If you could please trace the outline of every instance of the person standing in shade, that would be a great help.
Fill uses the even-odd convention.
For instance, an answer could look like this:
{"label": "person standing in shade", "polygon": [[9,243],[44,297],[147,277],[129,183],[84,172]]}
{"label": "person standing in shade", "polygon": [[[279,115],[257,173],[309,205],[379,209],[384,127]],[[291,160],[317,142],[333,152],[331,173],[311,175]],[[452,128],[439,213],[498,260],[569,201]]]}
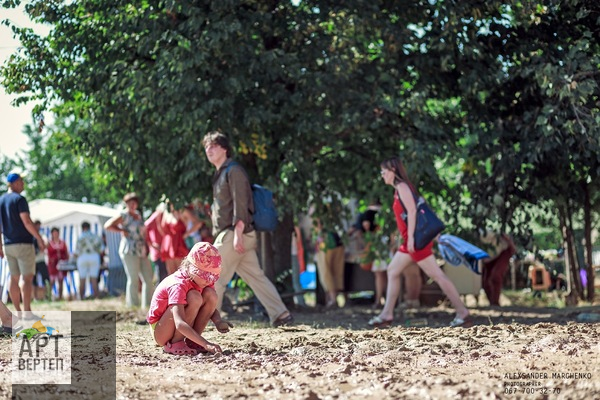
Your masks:
{"label": "person standing in shade", "polygon": [[158,282],[163,281],[168,275],[165,261],[161,257],[161,246],[163,238],[162,230],[160,228],[160,220],[165,206],[162,202],[145,222],[147,244],[148,244],[150,258],[155,267],[155,273],[158,278]]}
{"label": "person standing in shade", "polygon": [[504,276],[508,270],[511,258],[516,252],[515,245],[510,236],[487,230],[481,234],[481,242],[486,245],[486,250],[491,258],[482,260],[482,286],[491,306],[500,306],[500,298]]}
{"label": "person standing in shade", "polygon": [[344,293],[344,270],[345,266],[344,253],[344,246],[338,233],[334,230],[330,230],[324,229],[320,220],[315,218],[317,238],[316,258],[318,277],[320,283],[325,293],[325,308],[333,308],[338,307],[337,297],[339,293]]}
{"label": "person standing in shade", "polygon": [[[366,210],[358,215],[357,219],[348,232],[350,238],[355,244],[360,252],[359,262],[361,262],[361,267],[366,265],[366,270],[370,265],[370,271],[374,274],[375,284],[374,302],[371,309],[378,309],[381,305],[381,301],[384,297],[387,285],[387,270],[388,254],[377,254],[380,252],[372,250],[378,247],[378,243],[373,243],[374,240],[379,241],[383,239],[375,233],[381,228],[376,224],[376,215],[381,209],[381,204],[379,198],[370,201]],[[369,262],[365,262],[361,259],[366,256]]]}
{"label": "person standing in shade", "polygon": [[[33,280],[33,284],[35,288],[34,298],[37,300],[51,299],[51,294],[50,279],[46,261],[46,255],[44,251],[40,251],[37,241],[34,237],[35,259],[35,275]],[[41,222],[37,219],[34,223],[36,229],[39,233],[41,226]],[[40,234],[46,247],[47,248],[47,238]]]}
{"label": "person standing in shade", "polygon": [[[19,318],[32,319],[39,318],[31,312],[31,302],[33,294],[33,280],[35,272],[35,250],[33,242],[37,240],[39,251],[44,252],[46,245],[31,219],[27,200],[21,194],[24,190],[25,184],[21,176],[15,172],[7,175],[8,192],[0,196],[0,232],[3,238],[3,245],[0,249],[0,257],[6,258],[10,272],[9,291],[10,297]],[[21,297],[23,302],[23,311],[21,307]]]}
{"label": "person standing in shade", "polygon": [[93,291],[92,297],[97,299],[99,295],[98,286],[98,277],[100,272],[101,260],[101,255],[103,248],[103,243],[101,238],[90,231],[90,223],[85,221],[81,224],[82,232],[78,239],[76,249],[77,265],[80,281],[79,291],[81,299],[84,298],[86,290],[86,281],[88,277]]}
{"label": "person standing in shade", "polygon": [[[294,229],[292,233],[291,244],[292,281],[294,292],[299,293],[304,292],[300,281],[300,274],[306,270],[302,232],[300,227],[294,224]],[[294,304],[299,307],[306,308],[306,303],[303,294],[298,294],[294,296]]]}
{"label": "person standing in shade", "polygon": [[215,239],[214,245],[222,256],[222,272],[215,286],[218,297],[217,310],[221,310],[225,289],[235,272],[248,284],[267,311],[271,323],[274,327],[291,324],[293,320],[292,314],[288,311],[274,285],[266,276],[260,266],[256,251],[257,243],[256,232],[254,228],[252,215],[254,208],[251,186],[245,170],[237,163],[232,160],[232,150],[228,139],[223,133],[214,131],[205,135],[202,141],[208,161],[217,169],[213,177],[213,201],[211,217]]}
{"label": "person standing in shade", "polygon": [[[148,257],[148,249],[146,243],[144,222],[142,216],[138,210],[139,202],[138,196],[133,192],[125,195],[123,199],[126,205],[126,211],[110,219],[105,223],[104,228],[109,231],[122,233],[119,249],[119,254],[123,263],[127,277],[126,292],[126,305],[129,307],[136,307],[141,305],[141,308],[146,309],[149,307],[153,290],[152,280],[153,276],[152,266]],[[139,282],[140,278],[142,282],[142,298],[140,303],[139,292]]]}

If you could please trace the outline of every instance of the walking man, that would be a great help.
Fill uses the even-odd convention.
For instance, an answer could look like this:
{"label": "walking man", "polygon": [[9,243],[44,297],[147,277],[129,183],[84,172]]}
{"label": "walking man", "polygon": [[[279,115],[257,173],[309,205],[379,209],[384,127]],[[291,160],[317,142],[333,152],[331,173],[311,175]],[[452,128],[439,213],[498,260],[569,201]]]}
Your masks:
{"label": "walking man", "polygon": [[[35,263],[35,272],[33,280],[34,292],[34,298],[37,300],[51,299],[50,277],[46,262],[46,256],[45,252],[40,250],[36,239],[34,237]],[[41,222],[37,219],[34,223],[36,231],[39,232],[41,227]],[[40,234],[47,249],[47,238]]]}
{"label": "walking man", "polygon": [[[39,318],[31,312],[31,303],[33,291],[33,279],[35,272],[35,259],[34,238],[36,239],[39,251],[43,252],[46,246],[38,231],[31,220],[27,200],[20,194],[24,189],[24,183],[22,177],[16,173],[11,173],[7,176],[8,192],[0,197],[0,212],[1,232],[3,236],[3,249],[0,249],[0,257],[5,257],[8,263],[10,273],[9,294],[19,318],[30,319]],[[23,302],[23,314],[21,310],[21,297]]]}
{"label": "walking man", "polygon": [[260,266],[256,251],[257,239],[252,216],[254,209],[251,187],[246,173],[242,166],[232,160],[232,150],[227,137],[220,132],[210,132],[204,136],[202,141],[208,161],[215,166],[216,171],[213,177],[213,200],[211,216],[215,240],[214,245],[218,250],[222,258],[222,269],[220,277],[215,286],[218,297],[217,309],[221,310],[225,289],[235,272],[248,284],[267,311],[271,324],[275,327],[293,323],[293,317],[282,301],[274,285],[266,276]]}

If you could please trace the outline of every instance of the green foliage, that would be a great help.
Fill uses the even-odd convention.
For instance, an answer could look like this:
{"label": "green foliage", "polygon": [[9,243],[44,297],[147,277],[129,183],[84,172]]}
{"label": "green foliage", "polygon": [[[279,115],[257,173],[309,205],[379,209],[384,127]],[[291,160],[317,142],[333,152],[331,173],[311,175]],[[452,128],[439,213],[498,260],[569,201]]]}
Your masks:
{"label": "green foliage", "polygon": [[[36,0],[26,4],[31,18],[52,28],[48,37],[40,37],[30,30],[11,26],[24,45],[0,70],[7,92],[20,94],[20,102],[41,98],[44,107],[73,122],[60,139],[98,173],[94,177],[117,193],[135,189],[151,204],[166,195],[176,202],[210,197],[212,167],[206,161],[199,141],[206,131],[219,128],[229,135],[241,162],[247,167],[252,180],[274,189],[282,211],[306,211],[310,200],[320,218],[330,227],[343,216],[347,198],[377,195],[391,202],[391,191],[378,178],[379,161],[397,154],[405,160],[411,177],[454,234],[489,225],[529,237],[531,218],[542,220],[568,201],[573,208],[583,203],[579,188],[590,184],[590,193],[597,193],[600,151],[598,6],[594,0],[553,0],[545,3],[497,0],[468,2],[432,1],[302,1],[298,3],[269,1],[148,1],[130,3],[114,0],[55,2]],[[4,8],[19,2],[4,1]]]}
{"label": "green foliage", "polygon": [[[379,160],[398,151],[399,129],[405,130],[407,139],[434,135],[427,145],[417,145],[410,158],[418,162],[425,156],[422,149],[432,152],[440,142],[453,143],[431,124],[424,97],[411,93],[417,81],[410,57],[404,57],[403,43],[417,40],[417,32],[402,27],[423,13],[423,6],[403,1],[402,8],[377,2],[360,8],[303,2],[296,6],[279,2],[261,3],[251,1],[210,3],[149,1],[132,6],[119,1],[86,0],[68,4],[33,0],[26,8],[35,20],[52,25],[48,38],[41,38],[26,30],[12,27],[25,45],[2,70],[3,82],[9,92],[24,94],[22,100],[41,98],[49,105],[56,100],[55,113],[75,118],[77,124],[70,137],[74,148],[85,157],[96,161],[113,188],[121,191],[135,189],[153,201],[165,194],[175,200],[209,195],[211,168],[204,159],[199,141],[206,130],[220,128],[229,135],[253,178],[276,188],[283,207],[305,209],[309,197],[320,198],[335,193],[351,196],[371,189]],[[420,109],[412,122],[410,111]],[[397,23],[401,14],[407,23]]]}
{"label": "green foliage", "polygon": [[470,191],[471,209],[467,211],[476,225],[488,224],[495,219],[502,228],[523,233],[528,229],[527,219],[522,215],[534,216],[530,207],[548,199],[561,204],[568,198],[581,202],[575,187],[582,181],[595,181],[600,169],[599,158],[600,145],[598,104],[599,56],[597,21],[597,6],[591,1],[558,1],[546,6],[531,7],[533,3],[512,3],[510,7],[497,2],[486,2],[487,12],[478,12],[478,8],[468,9],[457,6],[453,9],[465,21],[464,28],[453,33],[453,38],[464,50],[453,53],[452,63],[461,75],[459,79],[461,104],[465,112],[465,126],[472,139],[464,142],[466,153],[461,153],[464,173],[460,180]]}
{"label": "green foliage", "polygon": [[6,174],[12,171],[16,171],[16,169],[15,169],[17,165],[15,161],[13,159],[0,155],[0,167],[3,174],[2,178],[4,179],[6,176]]}
{"label": "green foliage", "polygon": [[25,126],[24,132],[29,138],[30,149],[15,161],[10,161],[22,171],[27,171],[26,188],[28,199],[49,198],[76,201],[85,201],[98,204],[109,203],[117,203],[122,196],[118,193],[104,180],[102,172],[95,167],[92,162],[76,155],[70,147],[70,139],[67,133],[70,128],[62,119],[49,129],[40,129],[38,124]]}

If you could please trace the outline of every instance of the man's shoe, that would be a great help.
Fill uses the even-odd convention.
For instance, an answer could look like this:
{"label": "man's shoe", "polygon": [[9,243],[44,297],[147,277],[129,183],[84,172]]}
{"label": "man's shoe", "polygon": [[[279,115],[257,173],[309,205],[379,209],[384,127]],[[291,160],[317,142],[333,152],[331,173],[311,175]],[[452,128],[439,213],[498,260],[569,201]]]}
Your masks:
{"label": "man's shoe", "polygon": [[291,313],[288,312],[288,315],[284,317],[280,317],[275,320],[272,324],[273,327],[278,327],[291,325],[294,321],[294,318]]}

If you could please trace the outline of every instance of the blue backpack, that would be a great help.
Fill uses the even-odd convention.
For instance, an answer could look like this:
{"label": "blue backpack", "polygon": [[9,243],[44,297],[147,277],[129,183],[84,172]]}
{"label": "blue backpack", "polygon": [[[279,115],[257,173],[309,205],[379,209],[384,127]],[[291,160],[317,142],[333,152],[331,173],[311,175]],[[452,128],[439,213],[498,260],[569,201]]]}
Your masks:
{"label": "blue backpack", "polygon": [[[252,184],[251,187],[253,196],[254,210],[253,216],[254,224],[254,228],[258,231],[275,231],[278,223],[278,215],[273,198],[273,192],[270,190],[257,184]],[[233,165],[240,165],[236,162],[232,162],[227,168],[225,172],[227,174]]]}
{"label": "blue backpack", "polygon": [[251,185],[253,194],[254,210],[253,218],[254,220],[254,226],[257,231],[273,231],[276,229],[278,222],[278,216],[273,199],[273,192],[268,189],[256,184]]}

